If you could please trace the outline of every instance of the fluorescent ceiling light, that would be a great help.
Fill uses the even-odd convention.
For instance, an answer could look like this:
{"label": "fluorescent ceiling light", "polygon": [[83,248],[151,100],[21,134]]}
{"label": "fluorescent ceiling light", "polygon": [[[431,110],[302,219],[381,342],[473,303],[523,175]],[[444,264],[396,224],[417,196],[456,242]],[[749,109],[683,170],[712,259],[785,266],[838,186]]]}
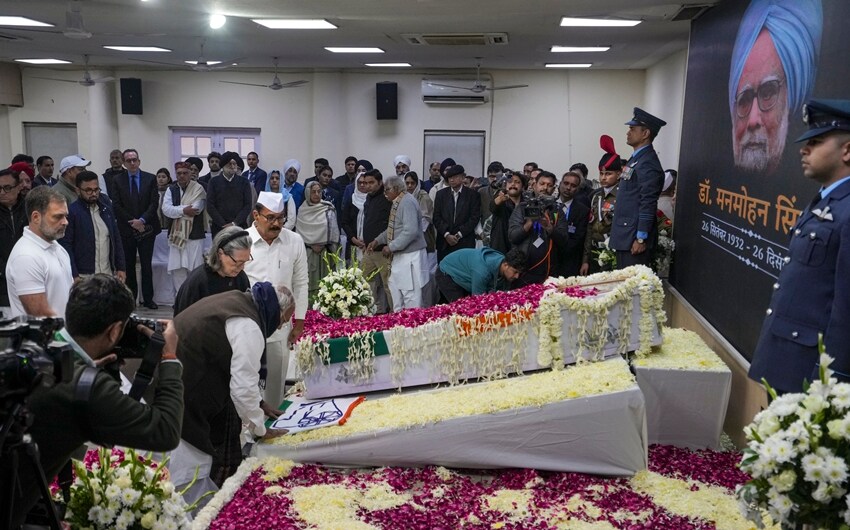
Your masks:
{"label": "fluorescent ceiling light", "polygon": [[397,63],[366,63],[365,66],[370,67],[411,67],[411,63],[402,62]]}
{"label": "fluorescent ceiling light", "polygon": [[[207,61],[204,63],[208,66],[217,65],[217,64],[221,64],[221,61]],[[194,60],[190,61],[186,60],[188,61],[184,61],[186,64],[197,65],[198,63],[199,62]]]}
{"label": "fluorescent ceiling light", "polygon": [[154,46],[134,46],[112,45],[103,45],[104,48],[118,51],[133,52],[171,52],[172,50]]}
{"label": "fluorescent ceiling light", "polygon": [[20,62],[24,63],[41,65],[54,64],[71,64],[70,61],[48,58],[46,59],[15,59],[16,62]]}
{"label": "fluorescent ceiling light", "polygon": [[221,14],[211,14],[209,22],[210,28],[214,29],[218,29],[224,26],[226,22],[226,17]]}
{"label": "fluorescent ceiling light", "polygon": [[642,22],[639,20],[610,19],[592,18],[562,17],[560,25],[562,26],[583,27],[629,27],[636,26]]}
{"label": "fluorescent ceiling light", "polygon": [[0,26],[18,26],[41,27],[54,27],[54,25],[19,16],[0,16]]}
{"label": "fluorescent ceiling light", "polygon": [[592,63],[546,63],[545,66],[547,68],[588,68],[592,66]]}
{"label": "fluorescent ceiling light", "polygon": [[611,46],[598,46],[594,47],[588,46],[583,47],[581,46],[558,46],[556,45],[551,47],[551,52],[558,53],[583,52],[604,52],[609,50]]}
{"label": "fluorescent ceiling light", "polygon": [[325,47],[326,50],[335,53],[384,53],[384,50],[376,47]]}
{"label": "fluorescent ceiling light", "polygon": [[252,19],[253,22],[271,29],[337,29],[336,26],[323,19]]}

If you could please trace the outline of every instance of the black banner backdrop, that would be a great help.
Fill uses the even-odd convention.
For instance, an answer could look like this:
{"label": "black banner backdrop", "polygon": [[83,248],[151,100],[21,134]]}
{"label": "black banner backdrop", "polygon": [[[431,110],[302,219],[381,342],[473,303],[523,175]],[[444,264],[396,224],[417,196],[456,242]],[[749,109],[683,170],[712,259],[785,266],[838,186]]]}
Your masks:
{"label": "black banner backdrop", "polygon": [[674,228],[676,246],[671,284],[749,360],[752,356],[773,287],[784,264],[791,227],[819,188],[801,174],[799,145],[793,142],[805,130],[799,106],[808,98],[850,98],[850,63],[845,21],[850,20],[850,2],[840,0],[726,0],[692,23],[688,62]]}

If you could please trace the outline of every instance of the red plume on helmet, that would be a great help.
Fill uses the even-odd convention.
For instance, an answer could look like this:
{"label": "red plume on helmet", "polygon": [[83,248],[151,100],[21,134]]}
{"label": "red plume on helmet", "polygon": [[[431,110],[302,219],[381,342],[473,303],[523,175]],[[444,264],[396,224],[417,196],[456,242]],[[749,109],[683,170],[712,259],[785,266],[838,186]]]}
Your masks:
{"label": "red plume on helmet", "polygon": [[614,142],[612,137],[608,135],[602,135],[600,138],[600,146],[605,153],[600,161],[599,166],[599,171],[612,170],[616,171],[622,168],[620,160],[620,156],[616,153]]}

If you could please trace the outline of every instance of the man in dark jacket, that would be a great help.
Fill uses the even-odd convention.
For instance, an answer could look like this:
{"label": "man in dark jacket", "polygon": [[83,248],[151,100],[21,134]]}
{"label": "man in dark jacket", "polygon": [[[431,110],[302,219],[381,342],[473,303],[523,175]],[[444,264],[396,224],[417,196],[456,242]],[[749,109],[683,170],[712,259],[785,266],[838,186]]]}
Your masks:
{"label": "man in dark jacket", "polygon": [[489,246],[505,255],[512,247],[509,237],[509,221],[515,207],[519,204],[528,181],[522,172],[513,172],[505,182],[505,186],[494,196],[492,207],[492,216],[490,220],[490,231]]}
{"label": "man in dark jacket", "polygon": [[[362,179],[369,191],[364,206],[363,242],[367,247],[383,232],[387,230],[392,203],[384,195],[383,178],[380,170],[374,169],[365,173]],[[383,255],[382,251],[384,245],[374,245],[372,251],[365,251],[363,257],[361,265],[363,272],[366,277],[379,270],[369,282],[371,287],[378,314],[390,312],[393,306],[389,288],[389,274],[390,264],[388,258]]]}
{"label": "man in dark jacket", "polygon": [[[56,337],[72,344],[76,365],[72,380],[49,388],[38,385],[28,400],[34,420],[29,432],[40,449],[40,461],[48,480],[55,476],[77,450],[88,441],[105,446],[118,445],[159,452],[173,450],[179,443],[183,414],[183,399],[182,366],[176,357],[178,337],[170,323],[163,332],[164,344],[155,384],[156,389],[152,403],[143,404],[121,392],[121,382],[99,367],[116,358],[111,353],[123,334],[129,317],[135,306],[131,292],[117,279],[111,276],[99,274],[81,280],[72,287],[66,309],[66,327]],[[39,498],[35,473],[33,467],[23,462],[20,469],[21,493],[4,491],[7,481],[0,481],[0,493],[3,499],[14,499],[11,528],[19,528],[25,515]],[[84,373],[93,376],[90,393],[84,403],[75,402],[75,392]],[[0,464],[0,477],[9,477],[8,458]],[[152,334],[152,330],[139,326],[137,331]]]}
{"label": "man in dark jacket", "polygon": [[460,248],[475,248],[475,230],[480,220],[481,200],[476,192],[464,186],[465,170],[462,165],[453,165],[446,170],[445,174],[448,186],[438,191],[435,196],[433,223],[437,233],[437,240],[436,245],[438,256],[438,260],[442,261],[445,256]]}
{"label": "man in dark jacket", "polygon": [[23,198],[19,194],[20,186],[19,173],[3,168],[0,172],[0,265],[2,269],[0,273],[0,306],[6,307],[10,305],[5,275],[6,263],[15,244],[22,236],[24,227],[28,224]]}
{"label": "man in dark jacket", "polygon": [[90,171],[82,171],[76,178],[79,199],[69,206],[68,221],[64,237],[58,241],[67,251],[71,260],[72,275],[76,281],[82,275],[89,275],[99,273],[114,275],[123,283],[126,279],[126,266],[115,214],[110,199],[102,194],[99,188],[97,174]]}
{"label": "man in dark jacket", "polygon": [[580,189],[582,178],[580,174],[574,171],[565,173],[559,186],[559,197],[557,203],[559,210],[559,216],[563,216],[566,221],[567,229],[567,238],[565,245],[557,246],[557,262],[554,269],[554,275],[566,277],[579,275],[581,268],[586,236],[590,215],[590,209],[579,201],[577,195]]}
{"label": "man in dark jacket", "polygon": [[247,229],[248,223],[248,218],[253,207],[251,184],[246,178],[236,174],[242,159],[234,152],[225,152],[221,159],[222,174],[217,178],[210,180],[207,190],[207,210],[211,220],[211,232],[213,237],[224,227],[235,225]]}

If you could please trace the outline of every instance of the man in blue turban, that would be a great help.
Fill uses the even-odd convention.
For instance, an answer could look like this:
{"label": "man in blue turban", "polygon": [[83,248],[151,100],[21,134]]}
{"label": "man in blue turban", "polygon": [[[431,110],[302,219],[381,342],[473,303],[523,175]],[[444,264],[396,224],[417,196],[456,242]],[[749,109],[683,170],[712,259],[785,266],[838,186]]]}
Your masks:
{"label": "man in blue turban", "polygon": [[820,48],[823,20],[822,0],[752,0],[742,19],[732,54],[728,93],[728,97],[733,127],[733,149],[735,166],[748,171],[772,173],[776,170],[784,150],[790,113],[798,113],[812,91],[816,75],[816,66]]}

